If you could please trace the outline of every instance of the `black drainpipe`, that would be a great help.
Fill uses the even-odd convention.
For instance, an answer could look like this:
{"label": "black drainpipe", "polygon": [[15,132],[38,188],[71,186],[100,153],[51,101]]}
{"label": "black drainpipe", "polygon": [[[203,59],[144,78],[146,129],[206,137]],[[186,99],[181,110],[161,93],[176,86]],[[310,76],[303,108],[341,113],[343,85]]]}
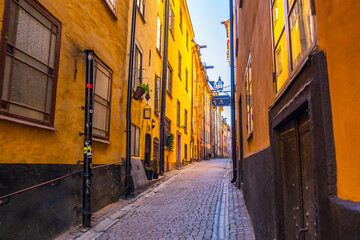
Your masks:
{"label": "black drainpipe", "polygon": [[131,169],[131,108],[132,88],[133,70],[135,39],[136,21],[137,1],[133,0],[132,23],[131,31],[130,54],[129,62],[128,85],[127,105],[126,122],[127,126],[126,131],[126,169],[125,190],[125,197],[132,196],[134,191],[132,184]]}
{"label": "black drainpipe", "polygon": [[82,213],[82,223],[83,227],[90,227],[91,223],[91,206],[90,202],[91,198],[91,182],[92,148],[92,138],[93,116],[93,83],[94,81],[93,76],[93,72],[94,52],[91,50],[86,50],[86,74],[85,97],[85,115],[84,138],[84,153],[83,176],[83,206],[80,210]]}
{"label": "black drainpipe", "polygon": [[229,0],[230,4],[230,51],[231,71],[231,115],[232,135],[232,152],[233,172],[233,178],[230,183],[235,183],[237,178],[236,161],[236,138],[235,107],[235,94],[234,73],[234,54],[233,29],[233,0]]}
{"label": "black drainpipe", "polygon": [[166,96],[166,92],[167,76],[168,54],[168,48],[169,16],[169,0],[165,0],[165,15],[164,38],[164,42],[163,63],[162,84],[161,105],[160,131],[160,161],[159,168],[161,175],[164,171],[164,157],[165,135],[165,118]]}

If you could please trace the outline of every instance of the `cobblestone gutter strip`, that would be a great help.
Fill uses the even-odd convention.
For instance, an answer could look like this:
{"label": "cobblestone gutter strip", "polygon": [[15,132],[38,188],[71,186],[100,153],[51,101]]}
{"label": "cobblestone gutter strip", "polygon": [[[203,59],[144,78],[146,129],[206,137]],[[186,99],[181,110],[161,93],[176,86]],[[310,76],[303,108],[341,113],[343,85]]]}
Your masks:
{"label": "cobblestone gutter strip", "polygon": [[228,178],[226,173],[221,184],[221,190],[219,195],[218,200],[214,221],[213,240],[222,239],[226,239],[229,237],[228,220],[229,219],[228,215]]}
{"label": "cobblestone gutter strip", "polygon": [[[235,240],[255,240],[251,219],[247,211],[246,206],[244,200],[242,191],[232,184],[228,181],[228,186],[229,194],[228,192],[229,214],[229,237],[226,239]],[[230,179],[232,174],[229,174]]]}
{"label": "cobblestone gutter strip", "polygon": [[197,163],[187,166],[183,169],[179,170],[175,170],[171,172],[166,173],[162,182],[160,182],[138,196],[134,199],[126,200],[120,200],[117,202],[106,207],[98,212],[94,214],[92,222],[93,227],[89,228],[84,228],[79,226],[70,230],[64,234],[58,237],[56,240],[66,240],[70,239],[83,240],[94,240],[98,238],[107,230],[116,223],[129,212],[135,209],[148,199],[152,197],[163,188],[172,181],[178,176],[191,169],[196,166]]}

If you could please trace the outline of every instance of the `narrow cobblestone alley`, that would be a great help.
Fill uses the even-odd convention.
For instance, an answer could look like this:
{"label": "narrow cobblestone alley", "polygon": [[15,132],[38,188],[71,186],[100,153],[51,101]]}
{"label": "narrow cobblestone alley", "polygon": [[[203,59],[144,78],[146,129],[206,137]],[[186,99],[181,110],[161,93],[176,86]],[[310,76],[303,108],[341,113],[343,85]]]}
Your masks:
{"label": "narrow cobblestone alley", "polygon": [[65,234],[58,239],[165,239],[242,239],[249,240],[254,239],[252,227],[247,214],[241,191],[230,183],[231,166],[229,159],[218,159],[209,161],[203,161],[180,172],[161,184],[155,187],[132,203],[120,208],[113,207],[107,210],[107,217],[88,231],[80,228],[76,231]]}

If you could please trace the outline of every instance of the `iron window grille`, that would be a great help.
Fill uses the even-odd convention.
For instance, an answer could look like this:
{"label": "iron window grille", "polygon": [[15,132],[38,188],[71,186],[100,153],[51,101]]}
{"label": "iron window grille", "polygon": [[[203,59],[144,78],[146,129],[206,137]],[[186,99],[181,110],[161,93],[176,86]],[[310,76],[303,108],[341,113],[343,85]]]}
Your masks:
{"label": "iron window grille", "polygon": [[0,113],[10,117],[10,120],[17,121],[17,119],[33,122],[43,125],[53,126],[54,124],[56,91],[57,83],[60,49],[61,33],[61,23],[45,9],[35,1],[31,0],[21,0],[17,1],[5,0],[1,43],[0,64]]}

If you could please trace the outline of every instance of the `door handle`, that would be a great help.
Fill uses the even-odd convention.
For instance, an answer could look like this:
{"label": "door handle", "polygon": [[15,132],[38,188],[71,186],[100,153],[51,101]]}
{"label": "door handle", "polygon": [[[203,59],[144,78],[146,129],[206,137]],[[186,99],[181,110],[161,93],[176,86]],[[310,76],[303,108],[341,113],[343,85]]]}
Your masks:
{"label": "door handle", "polygon": [[309,228],[300,228],[298,235],[298,239],[300,239],[302,233],[308,232],[309,230]]}

